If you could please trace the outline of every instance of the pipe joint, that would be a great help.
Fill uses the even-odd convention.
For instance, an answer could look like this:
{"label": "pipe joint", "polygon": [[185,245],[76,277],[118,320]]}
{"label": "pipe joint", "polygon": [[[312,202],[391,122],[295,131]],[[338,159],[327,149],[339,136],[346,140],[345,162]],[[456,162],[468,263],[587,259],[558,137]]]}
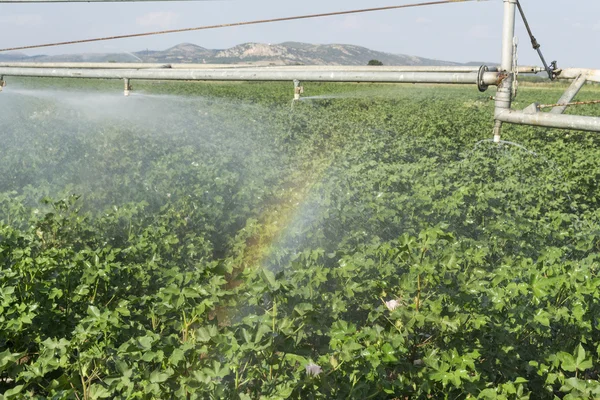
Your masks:
{"label": "pipe joint", "polygon": [[484,65],[482,65],[479,69],[477,82],[478,90],[481,92],[485,92],[489,88],[489,84],[486,83],[484,77],[485,73],[489,71],[489,70],[488,66]]}

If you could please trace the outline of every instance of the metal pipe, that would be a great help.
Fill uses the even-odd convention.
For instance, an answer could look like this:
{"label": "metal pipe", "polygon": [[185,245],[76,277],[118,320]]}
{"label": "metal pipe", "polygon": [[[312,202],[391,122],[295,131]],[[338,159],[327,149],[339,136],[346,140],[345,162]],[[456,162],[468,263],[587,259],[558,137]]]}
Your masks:
{"label": "metal pipe", "polygon": [[[510,110],[512,100],[514,47],[515,18],[516,14],[516,0],[504,0],[504,18],[503,25],[502,48],[501,72],[505,74],[498,85],[498,89],[495,98],[495,113],[498,114],[504,110]],[[499,143],[501,138],[502,121],[496,119],[493,132],[494,138],[494,142]]]}
{"label": "metal pipe", "polygon": [[[478,72],[482,66],[270,66],[266,67],[254,67],[269,70],[325,70],[338,70],[343,69],[353,71],[373,71],[400,72],[465,72]],[[519,73],[536,73],[544,71],[543,67],[533,66],[518,66]],[[499,65],[492,67],[487,67],[489,72],[499,72]],[[185,68],[186,64],[173,64],[172,68]]]}
{"label": "metal pipe", "polygon": [[567,68],[556,71],[556,79],[563,80],[577,79],[581,75],[585,75],[587,81],[594,82],[600,82],[600,70],[591,69],[573,68]]}
{"label": "metal pipe", "polygon": [[238,68],[258,68],[254,65],[240,64],[236,65],[228,64],[180,64],[140,63],[122,63],[100,62],[0,62],[0,67],[15,68],[65,68],[88,69],[166,69],[170,68],[185,69],[214,69],[227,68],[231,69]]}
{"label": "metal pipe", "polygon": [[294,80],[294,101],[299,101],[301,96],[304,92],[304,89],[302,85],[301,87],[301,82],[298,80]]}
{"label": "metal pipe", "polygon": [[516,0],[504,0],[504,15],[502,41],[502,49],[501,70],[505,72],[512,70],[513,64],[513,41],[515,29],[516,4]]}
{"label": "metal pipe", "polygon": [[129,78],[125,78],[124,81],[124,96],[129,96],[131,91],[133,90],[132,86],[131,86]]}
{"label": "metal pipe", "polygon": [[572,115],[559,115],[547,113],[526,113],[522,111],[510,110],[505,110],[495,115],[495,119],[498,121],[514,124],[526,125],[553,128],[568,129],[595,132],[600,132],[600,118],[596,117]]}
{"label": "metal pipe", "polygon": [[[145,63],[107,63],[103,62],[95,63],[71,62],[0,62],[0,67],[7,68],[64,68],[87,69],[205,69],[238,69],[243,68],[261,70],[328,71],[350,71],[371,72],[375,71],[392,72],[476,72],[481,68],[477,66],[379,66],[375,67],[371,66],[267,66],[263,67],[254,65],[240,64],[167,64]],[[519,73],[535,73],[543,71],[543,68],[535,66],[519,66]],[[488,71],[493,72],[498,72],[498,67],[488,67]]]}
{"label": "metal pipe", "polygon": [[[557,104],[566,104],[571,102],[585,84],[587,80],[586,75],[581,75],[575,79],[571,85],[565,92],[558,101]],[[568,106],[564,105],[565,106],[558,106],[553,108],[549,113],[559,115],[564,113]]]}
{"label": "metal pipe", "polygon": [[0,63],[0,67],[17,68],[70,68],[93,69],[152,69],[171,68],[170,64],[136,63],[119,63],[101,62],[97,63],[83,62],[35,62],[5,62]]}
{"label": "metal pipe", "polygon": [[[167,80],[210,81],[291,81],[296,79],[302,81],[343,82],[415,83],[464,84],[478,84],[479,73],[410,72],[379,71],[375,70],[367,71],[329,70],[324,71],[282,70],[219,69],[209,70],[184,70],[162,69],[121,70],[79,69],[0,68],[0,75],[10,76],[73,78],[118,79]],[[495,85],[497,81],[497,73],[487,71],[483,76],[483,82],[488,85]]]}

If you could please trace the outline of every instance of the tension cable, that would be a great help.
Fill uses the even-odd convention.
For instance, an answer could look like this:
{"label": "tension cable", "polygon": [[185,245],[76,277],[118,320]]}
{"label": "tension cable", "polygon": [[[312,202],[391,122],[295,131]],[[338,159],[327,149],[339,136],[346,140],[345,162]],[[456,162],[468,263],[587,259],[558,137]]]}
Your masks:
{"label": "tension cable", "polygon": [[517,0],[516,3],[524,23],[532,43],[533,48],[537,51],[540,58],[548,75],[550,80],[554,80],[555,76],[554,77],[554,72],[557,68],[557,61],[553,61],[549,66],[546,61],[540,49],[541,46],[533,34],[519,0]]}

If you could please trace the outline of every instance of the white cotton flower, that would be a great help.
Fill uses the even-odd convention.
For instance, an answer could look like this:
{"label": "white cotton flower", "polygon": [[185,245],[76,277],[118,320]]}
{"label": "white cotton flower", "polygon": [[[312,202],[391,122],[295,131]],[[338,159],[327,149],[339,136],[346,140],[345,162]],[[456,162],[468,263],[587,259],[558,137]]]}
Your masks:
{"label": "white cotton flower", "polygon": [[400,306],[400,303],[396,300],[392,300],[385,302],[385,304],[389,311],[393,311]]}
{"label": "white cotton flower", "polygon": [[312,376],[317,376],[322,373],[322,368],[319,366],[311,362],[305,366],[307,375]]}

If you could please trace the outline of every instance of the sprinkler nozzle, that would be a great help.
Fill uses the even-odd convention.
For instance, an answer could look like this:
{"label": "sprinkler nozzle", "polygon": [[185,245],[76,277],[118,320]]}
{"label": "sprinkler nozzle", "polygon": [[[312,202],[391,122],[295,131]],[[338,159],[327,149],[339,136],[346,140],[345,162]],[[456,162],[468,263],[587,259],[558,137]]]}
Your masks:
{"label": "sprinkler nozzle", "polygon": [[497,120],[496,119],[493,132],[494,136],[493,142],[497,144],[498,144],[501,142],[502,122]]}

